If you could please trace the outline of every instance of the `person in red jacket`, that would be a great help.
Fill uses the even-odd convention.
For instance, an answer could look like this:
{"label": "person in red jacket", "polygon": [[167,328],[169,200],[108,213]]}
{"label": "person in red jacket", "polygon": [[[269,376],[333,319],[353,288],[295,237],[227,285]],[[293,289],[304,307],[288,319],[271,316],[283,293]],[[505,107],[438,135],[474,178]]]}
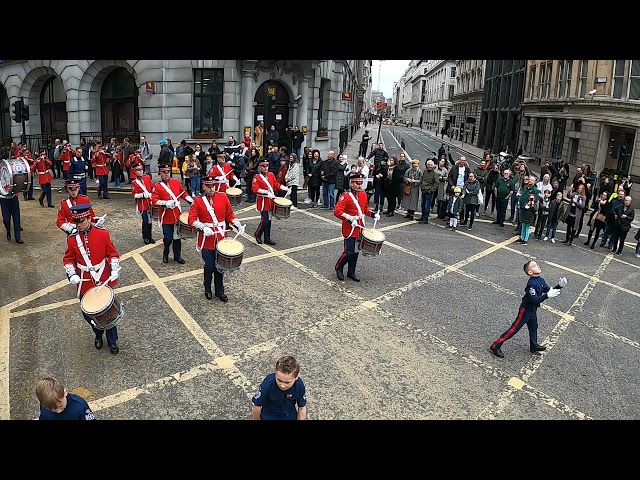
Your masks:
{"label": "person in red jacket", "polygon": [[239,186],[240,180],[236,177],[230,164],[226,162],[226,156],[225,152],[218,152],[216,155],[216,164],[212,166],[207,176],[219,177],[218,180],[224,182],[220,184],[220,192],[224,193],[230,185],[230,181],[233,180],[234,184],[232,185],[235,187]]}
{"label": "person in red jacket", "polygon": [[63,146],[64,144],[63,150],[60,155],[60,159],[62,162],[63,178],[69,178],[69,174],[71,159],[75,157],[75,151],[67,140],[63,140]]}
{"label": "person in red jacket", "polygon": [[151,204],[159,207],[160,224],[162,224],[164,249],[163,254],[163,262],[168,263],[169,248],[172,244],[174,261],[184,265],[185,261],[181,256],[181,237],[177,230],[177,225],[179,221],[182,210],[180,202],[182,197],[190,204],[195,200],[186,193],[179,179],[171,178],[171,164],[163,164],[159,166],[161,181],[154,184],[151,199]]}
{"label": "person in red jacket", "polygon": [[146,165],[142,157],[140,149],[136,149],[133,154],[129,155],[129,157],[126,162],[126,167],[129,168],[130,176],[130,184],[136,178],[135,173],[131,170],[133,170],[132,166],[136,164],[141,164],[144,170]]}
{"label": "person in red jacket", "polygon": [[144,172],[144,167],[142,163],[138,162],[131,166],[132,178],[135,174],[135,178],[132,182],[132,195],[136,203],[136,213],[142,216],[142,237],[145,244],[153,244],[156,242],[152,237],[152,224],[149,212],[153,188],[154,185],[150,176]]}
{"label": "person in red jacket", "polygon": [[256,211],[261,212],[261,220],[259,225],[254,234],[257,244],[263,244],[261,237],[264,232],[264,243],[271,245],[277,245],[271,238],[271,219],[275,196],[274,190],[281,190],[287,192],[291,189],[277,182],[273,173],[268,171],[269,167],[269,161],[262,158],[258,164],[258,173],[254,175],[252,182],[252,192],[257,195],[256,204]]}
{"label": "person in red jacket", "polygon": [[[60,229],[68,234],[75,234],[77,231],[73,218],[71,208],[79,204],[90,204],[90,198],[79,193],[80,189],[80,184],[78,180],[73,179],[69,179],[65,181],[65,187],[69,194],[68,198],[61,201],[58,211],[56,224]],[[100,227],[104,224],[106,214],[104,217],[95,217],[95,214],[91,208],[91,218],[98,218],[96,225]]]}
{"label": "person in red jacket", "polygon": [[99,184],[98,189],[98,197],[104,199],[110,199],[108,192],[108,187],[109,165],[111,161],[112,154],[106,152],[104,147],[100,141],[96,141],[96,145],[92,147],[94,151],[91,161],[93,167]]}
{"label": "person in red jacket", "polygon": [[53,164],[51,160],[47,158],[46,150],[41,150],[39,156],[31,167],[33,173],[38,176],[38,181],[42,191],[38,199],[41,206],[44,207],[44,198],[46,195],[47,201],[47,206],[50,208],[56,208],[52,203],[52,196],[51,183],[53,178],[49,169],[52,168]]}
{"label": "person in red jacket", "polygon": [[211,176],[204,178],[202,183],[205,195],[196,197],[189,210],[188,223],[198,229],[196,249],[201,251],[201,255],[204,262],[204,292],[207,299],[212,299],[213,293],[211,287],[213,278],[215,290],[215,296],[224,302],[228,301],[223,282],[223,273],[215,269],[215,252],[218,241],[227,237],[226,224],[232,224],[237,228],[240,235],[244,234],[245,227],[236,217],[229,200],[228,196],[220,191],[220,187],[224,183]]}
{"label": "person in red jacket", "polygon": [[[112,288],[118,283],[120,264],[119,254],[112,241],[108,231],[99,227],[94,227],[91,222],[92,214],[92,208],[90,204],[79,204],[72,207],[72,216],[77,228],[77,232],[68,236],[63,261],[63,265],[70,284],[76,286],[77,294],[79,301],[93,286],[108,285]],[[95,334],[94,346],[98,349],[103,345],[102,335],[104,330],[99,328],[92,318],[81,310],[84,318],[92,328]],[[106,330],[107,341],[112,354],[116,354],[120,351],[117,343],[118,337],[117,328],[114,326]]]}
{"label": "person in red jacket", "polygon": [[342,228],[341,232],[344,238],[344,249],[335,266],[336,275],[340,280],[344,280],[343,267],[348,263],[348,270],[347,277],[357,282],[361,281],[355,271],[359,254],[356,250],[356,241],[359,237],[364,226],[363,220],[365,216],[369,216],[375,220],[379,220],[380,216],[378,212],[371,211],[368,205],[368,198],[366,192],[361,188],[365,177],[360,173],[355,173],[350,176],[351,191],[343,193],[339,198],[334,208],[334,216],[342,220]]}

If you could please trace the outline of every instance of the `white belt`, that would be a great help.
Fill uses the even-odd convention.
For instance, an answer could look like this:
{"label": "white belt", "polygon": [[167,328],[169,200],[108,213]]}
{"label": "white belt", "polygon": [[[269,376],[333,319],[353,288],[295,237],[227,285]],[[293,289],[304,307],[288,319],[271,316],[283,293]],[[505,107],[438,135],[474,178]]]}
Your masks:
{"label": "white belt", "polygon": [[95,167],[106,167],[106,164],[96,164]]}
{"label": "white belt", "polygon": [[88,266],[77,264],[78,268],[85,272],[90,271],[97,271],[104,267],[105,263],[105,259],[103,259],[100,263],[96,265],[91,267],[86,267]]}
{"label": "white belt", "polygon": [[43,175],[47,174],[49,172],[38,172],[38,174]]}
{"label": "white belt", "polygon": [[75,174],[73,175],[75,179],[78,179],[85,178],[86,174],[84,173],[80,174]]}

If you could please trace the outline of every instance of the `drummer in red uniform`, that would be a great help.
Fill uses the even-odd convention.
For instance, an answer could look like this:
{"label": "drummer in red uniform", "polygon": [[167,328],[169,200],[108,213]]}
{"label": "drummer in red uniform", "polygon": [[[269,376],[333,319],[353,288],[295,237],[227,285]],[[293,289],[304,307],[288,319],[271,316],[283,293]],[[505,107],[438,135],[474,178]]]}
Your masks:
{"label": "drummer in red uniform", "polygon": [[92,165],[95,170],[95,174],[99,182],[98,191],[98,198],[106,199],[110,199],[108,192],[109,163],[111,162],[112,154],[105,151],[105,148],[100,141],[96,141],[95,147],[92,147],[94,152],[91,161]]}
{"label": "drummer in red uniform", "polygon": [[355,273],[359,252],[356,251],[356,241],[359,237],[364,226],[363,220],[365,216],[369,216],[375,220],[379,220],[380,216],[378,212],[371,211],[368,205],[368,198],[366,193],[362,188],[364,177],[361,173],[355,173],[350,176],[351,191],[343,193],[339,198],[335,205],[334,212],[335,217],[342,219],[342,234],[344,238],[344,249],[335,266],[336,274],[340,280],[344,280],[343,267],[348,263],[348,270],[347,277],[359,283],[360,279]]}
{"label": "drummer in red uniform", "polygon": [[150,176],[145,173],[143,162],[136,162],[131,166],[132,190],[132,195],[136,203],[136,213],[142,216],[142,237],[145,244],[154,244],[155,240],[152,237],[152,223],[149,215],[149,211],[151,204],[152,191],[154,185]]}
{"label": "drummer in red uniform", "polygon": [[216,180],[216,177],[211,176],[201,179],[205,195],[196,197],[189,210],[188,224],[198,229],[197,244],[196,250],[200,250],[204,263],[204,281],[205,297],[211,300],[213,294],[211,288],[213,278],[216,296],[223,302],[228,302],[228,296],[224,293],[223,274],[215,268],[215,250],[219,241],[227,237],[226,224],[232,224],[237,228],[240,235],[244,234],[245,227],[236,217],[227,195],[221,192],[220,187],[225,183],[220,179]]}
{"label": "drummer in red uniform", "polygon": [[171,178],[171,164],[164,164],[159,166],[161,181],[154,184],[151,199],[151,204],[159,207],[160,220],[162,225],[164,249],[163,254],[163,262],[168,263],[169,248],[173,244],[173,251],[174,261],[184,265],[185,261],[181,256],[181,237],[177,230],[177,226],[182,212],[180,201],[182,196],[190,205],[194,201],[192,197],[186,193],[179,179]]}
{"label": "drummer in red uniform", "polygon": [[230,164],[226,162],[226,156],[224,152],[218,152],[216,155],[217,164],[213,165],[208,173],[208,176],[219,177],[219,180],[224,180],[224,183],[221,183],[219,192],[225,193],[230,184],[231,179],[234,183],[234,187],[240,185],[240,180],[236,177]]}
{"label": "drummer in red uniform", "polygon": [[[77,227],[77,232],[68,236],[63,262],[64,268],[70,283],[76,287],[79,300],[94,286],[107,284],[112,288],[118,283],[120,264],[119,254],[116,249],[107,230],[93,226],[91,222],[92,208],[89,203],[76,205],[71,209],[73,220]],[[114,326],[106,331],[107,340],[111,354],[116,354],[120,351],[117,343],[118,337],[117,328]],[[102,348],[103,342],[102,336],[103,330],[97,328],[96,323],[82,311],[83,317],[91,326],[95,334],[94,346],[98,349]]]}
{"label": "drummer in red uniform", "polygon": [[[79,193],[80,189],[80,181],[73,179],[65,180],[65,187],[69,194],[68,198],[61,201],[58,210],[56,225],[68,234],[73,234],[78,233],[74,222],[71,208],[79,204],[90,204],[90,198]],[[102,227],[105,221],[106,214],[102,217],[97,217],[91,208],[91,219],[97,219],[95,226]]]}
{"label": "drummer in red uniform", "polygon": [[269,161],[262,158],[258,164],[258,173],[254,175],[252,182],[252,192],[257,195],[256,204],[256,211],[261,212],[261,220],[259,225],[254,234],[254,237],[259,245],[263,243],[261,237],[264,232],[264,243],[271,245],[277,245],[271,238],[271,219],[275,196],[274,190],[281,190],[289,193],[290,188],[278,183],[273,173],[268,171],[269,167]]}
{"label": "drummer in red uniform", "polygon": [[47,197],[47,206],[50,208],[56,208],[52,203],[52,196],[51,183],[53,178],[49,169],[52,168],[52,161],[47,158],[46,150],[41,150],[39,156],[31,167],[33,173],[37,175],[39,184],[42,191],[38,199],[41,206],[44,207],[44,198]]}

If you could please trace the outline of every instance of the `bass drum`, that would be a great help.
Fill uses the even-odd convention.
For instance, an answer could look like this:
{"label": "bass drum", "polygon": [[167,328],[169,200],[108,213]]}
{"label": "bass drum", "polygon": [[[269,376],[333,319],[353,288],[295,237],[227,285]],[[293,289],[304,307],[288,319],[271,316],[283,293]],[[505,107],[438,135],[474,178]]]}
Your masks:
{"label": "bass drum", "polygon": [[0,194],[5,195],[16,194],[28,191],[30,185],[32,181],[32,173],[27,159],[23,157],[18,158],[4,159],[0,162]]}

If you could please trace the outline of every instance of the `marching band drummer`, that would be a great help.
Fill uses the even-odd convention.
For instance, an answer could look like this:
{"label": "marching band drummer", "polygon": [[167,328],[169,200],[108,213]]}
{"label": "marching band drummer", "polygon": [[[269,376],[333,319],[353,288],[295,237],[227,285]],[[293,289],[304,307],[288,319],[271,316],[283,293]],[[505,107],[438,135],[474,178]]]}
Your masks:
{"label": "marching band drummer", "polygon": [[152,237],[152,224],[149,215],[150,204],[154,185],[150,176],[144,170],[144,161],[131,164],[132,191],[132,195],[136,203],[136,213],[142,216],[142,237],[145,244],[155,244],[155,240]]}
{"label": "marching band drummer", "polygon": [[355,173],[350,176],[350,181],[351,191],[342,194],[336,203],[334,210],[334,216],[338,218],[342,219],[342,234],[344,238],[344,249],[335,266],[336,274],[340,280],[344,280],[343,267],[348,263],[348,270],[347,277],[359,283],[360,279],[355,273],[359,252],[356,251],[356,241],[359,237],[364,226],[362,220],[365,216],[369,216],[375,220],[379,220],[380,216],[378,212],[371,211],[368,205],[368,198],[366,193],[362,188],[364,177],[361,173]]}
{"label": "marching band drummer", "polygon": [[268,171],[269,167],[269,161],[263,158],[261,158],[258,164],[258,173],[254,175],[252,182],[252,192],[257,195],[256,204],[256,211],[261,212],[261,220],[259,225],[254,234],[257,244],[263,244],[261,237],[264,232],[264,243],[271,245],[276,245],[276,242],[271,240],[271,219],[275,196],[274,190],[290,191],[289,187],[279,184],[273,173]]}
{"label": "marching band drummer", "polygon": [[240,235],[244,234],[245,227],[236,217],[227,195],[221,192],[220,189],[224,183],[221,179],[216,180],[217,177],[209,176],[201,180],[205,195],[196,198],[189,209],[188,224],[198,229],[197,244],[197,249],[201,249],[201,253],[204,263],[204,281],[205,297],[210,300],[212,296],[211,284],[213,278],[216,296],[223,302],[227,302],[229,297],[224,293],[223,274],[215,268],[215,250],[219,241],[227,237],[226,224],[232,224],[237,228]]}
{"label": "marching band drummer", "polygon": [[185,196],[185,200],[190,204],[195,200],[186,193],[179,179],[171,178],[171,164],[163,164],[159,166],[161,181],[154,184],[151,199],[151,204],[159,207],[159,213],[162,225],[164,249],[163,254],[163,262],[168,263],[169,248],[173,244],[173,251],[174,261],[184,265],[185,261],[181,256],[181,239],[177,227],[182,211],[180,203],[180,197]]}
{"label": "marching band drummer", "polygon": [[49,169],[52,168],[52,161],[47,157],[47,153],[44,149],[40,151],[39,156],[31,167],[33,173],[37,173],[38,177],[38,181],[41,188],[41,193],[38,200],[41,206],[44,207],[44,199],[46,195],[47,205],[50,208],[56,208],[52,203],[52,196],[51,183],[53,178]]}
{"label": "marching band drummer", "polygon": [[224,180],[224,183],[220,184],[219,191],[224,193],[230,185],[230,180],[233,179],[234,183],[234,187],[239,186],[240,180],[236,177],[230,164],[226,162],[226,156],[225,152],[220,152],[216,153],[216,162],[218,163],[214,164],[208,173],[208,176],[219,177],[220,180]]}
{"label": "marching band drummer", "polygon": [[[73,207],[79,204],[90,204],[90,198],[79,193],[80,189],[80,184],[79,180],[73,179],[67,179],[65,182],[65,188],[69,194],[68,198],[61,201],[58,210],[56,225],[68,234],[73,234],[77,233],[76,225],[75,225],[72,214],[72,207]],[[97,219],[95,226],[102,227],[105,221],[106,215],[97,218],[91,208],[91,219]]]}
{"label": "marching band drummer", "polygon": [[[91,222],[92,212],[92,206],[88,203],[75,205],[71,209],[73,220],[77,227],[77,233],[69,234],[63,260],[63,265],[70,284],[75,285],[77,290],[77,295],[80,301],[90,288],[98,285],[107,284],[113,288],[118,282],[120,267],[119,254],[112,241],[108,231],[100,227],[94,227]],[[117,328],[114,326],[106,331],[107,340],[111,354],[119,353]],[[90,324],[95,334],[94,344],[96,349],[102,348],[103,344],[102,334],[103,330],[96,328],[96,325],[91,318],[81,311],[85,320]]]}

